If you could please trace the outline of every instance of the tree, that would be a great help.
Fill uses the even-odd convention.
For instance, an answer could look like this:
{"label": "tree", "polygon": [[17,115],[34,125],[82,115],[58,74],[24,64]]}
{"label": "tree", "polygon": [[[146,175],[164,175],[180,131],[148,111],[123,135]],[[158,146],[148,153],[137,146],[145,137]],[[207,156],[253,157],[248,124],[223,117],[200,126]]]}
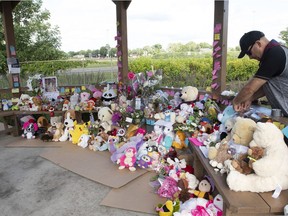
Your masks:
{"label": "tree", "polygon": [[[52,27],[49,22],[50,16],[50,12],[47,10],[41,10],[42,0],[26,0],[20,2],[15,8],[13,12],[14,30],[15,35],[17,56],[21,62],[28,61],[32,61],[53,60],[60,59],[66,56],[64,52],[60,50],[61,42],[60,32],[58,26]],[[0,47],[2,54],[6,59],[6,49],[5,45],[1,42]],[[4,41],[3,27],[0,31],[0,41]],[[1,13],[0,22],[2,24],[2,15]],[[1,70],[2,74],[6,72],[6,69],[5,71]],[[7,68],[7,65],[2,67]]]}
{"label": "tree", "polygon": [[281,31],[279,35],[280,39],[282,39],[285,43],[287,47],[288,45],[288,28],[287,26],[286,30]]}

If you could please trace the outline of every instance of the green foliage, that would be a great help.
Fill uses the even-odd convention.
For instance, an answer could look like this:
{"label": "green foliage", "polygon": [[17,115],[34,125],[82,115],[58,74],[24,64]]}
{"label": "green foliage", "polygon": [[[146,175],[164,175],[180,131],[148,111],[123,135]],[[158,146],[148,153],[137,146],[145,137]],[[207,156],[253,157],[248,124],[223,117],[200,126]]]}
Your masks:
{"label": "green foliage", "polygon": [[284,41],[286,46],[288,46],[288,26],[285,30],[281,31],[279,37]]}
{"label": "green foliage", "polygon": [[[206,58],[173,58],[161,60],[160,59],[144,58],[140,58],[129,61],[129,70],[135,72],[143,72],[151,70],[152,64],[155,70],[159,69],[163,69],[163,75],[162,86],[166,86],[181,87],[191,85],[203,90],[207,87],[211,85],[212,79],[212,60],[211,56]],[[253,76],[253,75],[257,70],[258,66],[256,61],[252,61],[247,58],[239,59],[232,58],[227,61],[227,76],[226,78],[227,82],[239,81],[238,82],[246,81]]]}
{"label": "green foliage", "polygon": [[39,74],[46,76],[54,75],[56,71],[66,71],[64,70],[80,67],[86,67],[88,63],[87,61],[42,61],[40,62],[30,62],[22,63],[21,66],[21,77],[24,77],[28,75]]}

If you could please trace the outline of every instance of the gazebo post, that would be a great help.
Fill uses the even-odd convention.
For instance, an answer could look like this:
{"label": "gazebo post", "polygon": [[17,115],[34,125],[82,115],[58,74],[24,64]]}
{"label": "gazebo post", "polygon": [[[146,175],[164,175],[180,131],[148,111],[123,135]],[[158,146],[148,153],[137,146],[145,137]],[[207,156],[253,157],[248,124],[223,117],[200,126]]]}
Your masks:
{"label": "gazebo post", "polygon": [[212,85],[211,85],[213,97],[217,100],[221,94],[226,88],[226,78],[227,56],[227,43],[228,21],[228,6],[229,0],[225,0],[219,1],[220,0],[215,0],[214,15],[214,23],[213,46],[213,58],[212,81]]}
{"label": "gazebo post", "polygon": [[[20,1],[1,1],[0,4],[1,11],[3,19],[4,35],[5,35],[6,49],[7,61],[11,63],[11,60],[15,61],[16,60],[18,62],[12,62],[15,65],[10,65],[10,66],[14,66],[19,67],[19,64],[16,53],[16,46],[14,33],[14,29],[12,12],[14,8]],[[19,72],[13,73],[12,69],[10,68],[11,70],[8,77],[9,77],[9,85],[12,90],[12,95],[13,97],[17,97],[21,94],[20,89],[20,69]]]}
{"label": "gazebo post", "polygon": [[118,67],[118,82],[128,83],[128,56],[127,35],[127,7],[128,9],[130,2],[131,4],[131,0],[126,1],[128,0],[123,1],[119,0],[113,0],[113,1],[116,5],[116,14],[117,32],[117,36],[116,34],[115,39],[117,42],[117,47]]}

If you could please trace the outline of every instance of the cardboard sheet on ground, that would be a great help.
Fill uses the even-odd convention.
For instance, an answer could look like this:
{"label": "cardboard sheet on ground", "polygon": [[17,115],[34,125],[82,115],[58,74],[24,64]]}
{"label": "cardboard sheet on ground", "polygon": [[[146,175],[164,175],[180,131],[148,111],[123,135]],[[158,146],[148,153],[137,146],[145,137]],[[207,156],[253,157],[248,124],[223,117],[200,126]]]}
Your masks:
{"label": "cardboard sheet on ground", "polygon": [[122,170],[118,170],[118,165],[113,163],[110,159],[111,154],[107,151],[101,152],[96,152],[92,151],[87,148],[84,149],[70,142],[68,145],[65,145],[61,148],[54,148],[46,149],[40,156],[66,169],[82,176],[91,180],[98,182],[102,184],[113,188],[117,188],[121,187],[125,185],[131,181],[147,172],[146,170],[142,169],[137,169],[136,171],[132,172],[126,169]]}
{"label": "cardboard sheet on ground", "polygon": [[50,142],[45,142],[38,138],[34,139],[30,139],[24,138],[20,136],[19,137],[15,137],[15,139],[10,139],[11,141],[4,146],[7,147],[11,147],[36,148],[44,148],[61,147],[68,144],[68,142],[56,142],[48,141]]}
{"label": "cardboard sheet on ground", "polygon": [[154,193],[152,188],[149,184],[150,178],[155,175],[155,172],[148,172],[134,180],[128,184],[120,188],[112,189],[108,194],[102,201],[99,205],[103,205],[116,208],[124,209],[138,212],[142,212],[152,214],[156,214],[155,208],[158,204],[162,204],[166,202],[166,198],[161,198],[159,195]]}

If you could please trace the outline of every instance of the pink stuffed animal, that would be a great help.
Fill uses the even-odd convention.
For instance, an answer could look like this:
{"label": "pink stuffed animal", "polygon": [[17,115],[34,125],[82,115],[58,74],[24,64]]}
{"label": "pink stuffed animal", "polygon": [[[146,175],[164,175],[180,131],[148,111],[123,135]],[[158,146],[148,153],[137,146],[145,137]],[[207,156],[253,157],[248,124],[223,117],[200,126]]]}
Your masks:
{"label": "pink stuffed animal", "polygon": [[122,169],[127,168],[131,171],[135,171],[136,169],[134,165],[135,165],[136,161],[136,148],[134,147],[129,147],[125,150],[124,155],[123,155],[117,160],[117,164],[121,165],[119,167],[119,169]]}
{"label": "pink stuffed animal", "polygon": [[28,121],[24,123],[22,128],[23,130],[23,132],[22,137],[24,138],[26,137],[28,139],[33,139],[35,138],[35,134],[38,129],[38,127],[37,123],[34,122],[29,120],[30,121]]}

